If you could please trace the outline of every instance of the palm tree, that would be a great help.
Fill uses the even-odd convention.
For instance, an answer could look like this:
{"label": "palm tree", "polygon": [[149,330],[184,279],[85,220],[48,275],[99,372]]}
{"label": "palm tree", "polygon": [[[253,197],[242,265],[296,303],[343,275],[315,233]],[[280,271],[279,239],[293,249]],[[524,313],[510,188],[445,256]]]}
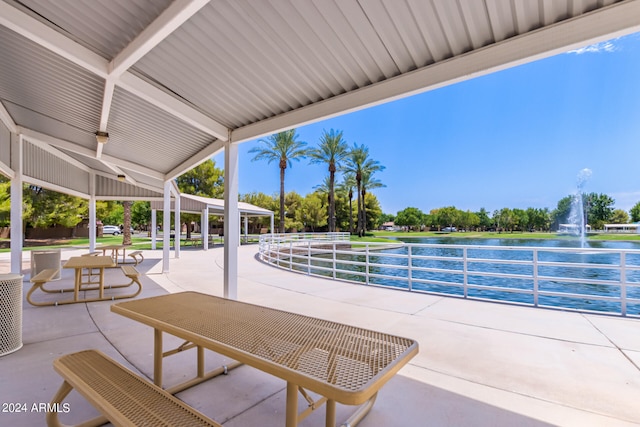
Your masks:
{"label": "palm tree", "polygon": [[362,181],[364,173],[372,174],[385,168],[379,162],[369,158],[369,149],[363,144],[358,146],[355,142],[353,147],[350,151],[346,160],[346,164],[344,171],[355,175],[357,191],[357,203],[358,207],[357,230],[360,237],[364,236],[364,231],[366,227],[364,223],[364,201],[362,197]]}
{"label": "palm tree", "polygon": [[320,139],[320,143],[318,147],[310,150],[307,155],[310,157],[310,163],[327,163],[329,172],[328,205],[328,218],[329,232],[335,232],[336,228],[335,199],[334,189],[335,181],[335,174],[343,161],[347,158],[349,151],[346,141],[342,137],[342,131],[334,131],[332,128],[328,133],[325,129]]}
{"label": "palm tree", "polygon": [[132,201],[124,201],[123,204],[123,241],[122,245],[132,245],[131,234],[131,209]]}
{"label": "palm tree", "polygon": [[377,179],[373,178],[374,171],[369,170],[365,170],[362,175],[361,186],[362,197],[363,209],[362,213],[363,217],[364,231],[366,231],[366,223],[367,225],[366,216],[366,205],[365,198],[368,190],[374,190],[372,189],[387,187],[382,182]]}
{"label": "palm tree", "polygon": [[291,159],[298,161],[307,155],[307,151],[304,147],[306,142],[296,140],[298,136],[295,132],[295,128],[272,135],[266,139],[262,139],[258,141],[263,146],[253,147],[248,153],[257,153],[251,161],[261,160],[265,159],[270,163],[277,160],[279,162],[280,174],[280,223],[279,228],[281,233],[285,233],[285,190],[284,183],[286,166],[292,167]]}
{"label": "palm tree", "polygon": [[354,173],[344,173],[342,182],[339,185],[339,191],[345,192],[344,194],[348,195],[349,201],[349,213],[350,211],[349,220],[349,231],[352,235],[354,231],[353,226],[353,210],[352,206],[353,192],[354,187],[357,185]]}

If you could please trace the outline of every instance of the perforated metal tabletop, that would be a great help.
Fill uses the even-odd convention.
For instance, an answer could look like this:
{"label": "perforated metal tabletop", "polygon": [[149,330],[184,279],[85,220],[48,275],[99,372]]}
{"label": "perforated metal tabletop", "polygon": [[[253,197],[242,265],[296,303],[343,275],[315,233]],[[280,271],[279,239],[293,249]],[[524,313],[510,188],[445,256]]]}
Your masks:
{"label": "perforated metal tabletop", "polygon": [[418,343],[414,340],[325,320],[194,292],[186,292],[119,303],[112,306],[112,311],[189,341],[279,377],[297,386],[316,392],[329,400],[351,405],[361,404],[375,395],[381,386],[385,383],[418,352]]}

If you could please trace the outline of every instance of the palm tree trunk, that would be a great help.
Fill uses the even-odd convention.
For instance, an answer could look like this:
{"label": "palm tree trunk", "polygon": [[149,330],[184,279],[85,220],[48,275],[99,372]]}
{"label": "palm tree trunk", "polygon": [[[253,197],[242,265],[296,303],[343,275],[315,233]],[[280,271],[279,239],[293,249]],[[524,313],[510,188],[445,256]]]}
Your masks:
{"label": "palm tree trunk", "polygon": [[280,171],[280,233],[285,233],[285,192],[284,194],[285,189],[284,185],[285,173],[285,169],[281,164]]}
{"label": "palm tree trunk", "polygon": [[335,169],[335,165],[332,169],[330,165],[329,172],[330,170],[329,194],[329,232],[335,232],[336,227],[335,220],[335,206],[334,191]]}
{"label": "palm tree trunk", "polygon": [[123,227],[123,245],[132,245],[131,236],[131,207],[132,201],[124,201],[123,204],[124,215],[123,222],[124,222]]}
{"label": "palm tree trunk", "polygon": [[352,192],[350,189],[349,194],[349,209],[350,213],[349,220],[349,230],[350,234],[353,234],[354,231],[353,226],[353,217],[352,198]]}
{"label": "palm tree trunk", "polygon": [[362,237],[362,212],[361,205],[362,207],[361,198],[361,181],[358,176],[356,176],[357,186],[357,209],[358,213],[357,222],[357,230],[358,236]]}

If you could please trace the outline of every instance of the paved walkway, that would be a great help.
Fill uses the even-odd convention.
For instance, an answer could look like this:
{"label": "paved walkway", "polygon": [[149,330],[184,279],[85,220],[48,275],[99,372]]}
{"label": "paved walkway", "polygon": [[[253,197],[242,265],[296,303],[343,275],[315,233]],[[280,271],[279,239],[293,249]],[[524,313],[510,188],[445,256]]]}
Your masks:
{"label": "paved walkway", "polygon": [[[383,388],[371,413],[359,424],[363,427],[394,427],[399,425],[468,426],[617,426],[640,425],[640,320],[469,301],[355,285],[292,273],[264,265],[255,259],[257,247],[249,245],[239,249],[239,300],[250,302],[415,338],[420,342],[420,353]],[[145,376],[152,376],[152,330],[109,312],[110,301],[54,307],[24,307],[23,349],[0,358],[0,404],[24,403],[27,412],[0,412],[0,425],[23,426],[43,425],[45,416],[32,406],[49,401],[61,381],[51,367],[51,361],[62,354],[86,348],[98,348]],[[243,365],[229,374],[178,394],[180,398],[228,427],[274,427],[284,425],[285,382]],[[180,259],[171,259],[171,272],[161,275],[160,251],[145,251],[145,261],[138,269],[145,272],[143,297],[186,290],[222,295],[222,249],[207,250],[182,249]],[[168,385],[193,374],[184,368],[195,364],[195,354],[186,352],[166,360],[165,380]],[[96,412],[78,396],[70,396],[71,412],[60,417],[66,422],[78,422]],[[301,427],[324,426],[322,410],[302,422]],[[217,367],[222,357],[208,353],[206,364]],[[0,272],[8,269],[8,254],[0,254]],[[107,280],[119,281],[120,269],[109,270]],[[346,418],[350,408],[338,405],[338,418]],[[64,270],[63,281],[72,281],[72,272]],[[64,260],[81,251],[64,251]]]}

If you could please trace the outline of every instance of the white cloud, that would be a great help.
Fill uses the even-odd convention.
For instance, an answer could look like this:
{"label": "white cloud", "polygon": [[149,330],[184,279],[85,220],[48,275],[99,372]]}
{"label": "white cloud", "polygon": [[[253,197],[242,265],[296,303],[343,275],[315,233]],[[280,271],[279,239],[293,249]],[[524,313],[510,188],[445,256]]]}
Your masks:
{"label": "white cloud", "polygon": [[613,42],[618,39],[611,40],[602,42],[590,45],[577,49],[569,51],[568,53],[580,54],[589,53],[600,53],[605,52],[609,53],[614,52],[618,50],[617,46]]}

